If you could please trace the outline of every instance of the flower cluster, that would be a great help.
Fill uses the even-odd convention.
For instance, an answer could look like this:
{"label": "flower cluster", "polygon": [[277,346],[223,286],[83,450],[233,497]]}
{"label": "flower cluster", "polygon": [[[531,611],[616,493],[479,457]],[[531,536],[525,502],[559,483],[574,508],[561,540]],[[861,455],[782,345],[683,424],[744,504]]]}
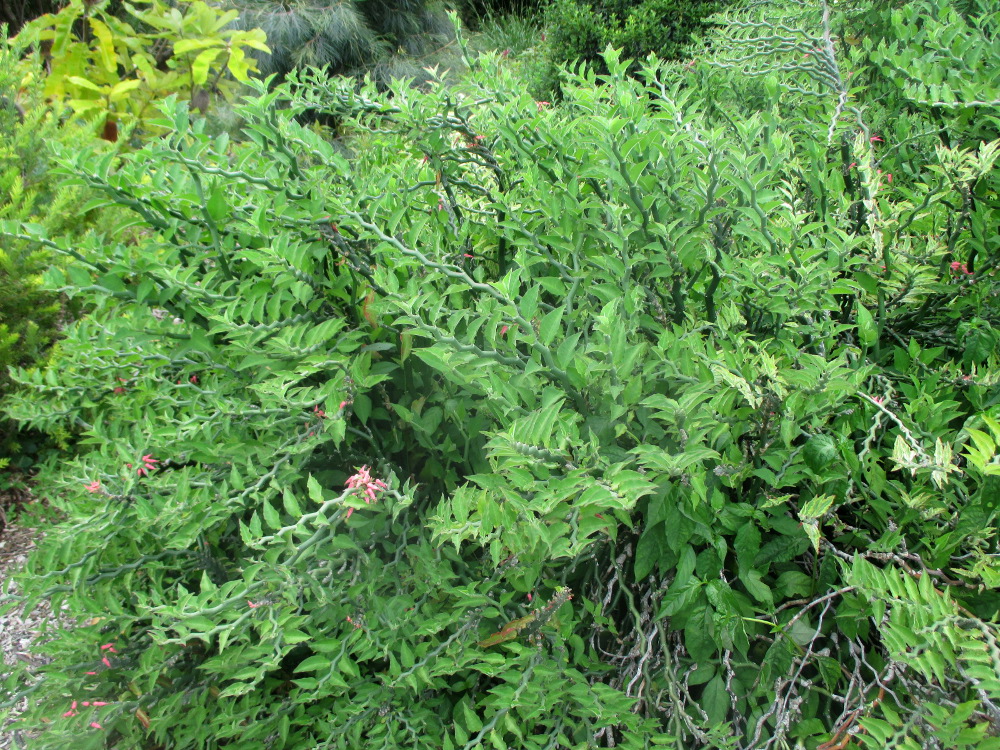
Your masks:
{"label": "flower cluster", "polygon": [[[158,460],[152,457],[152,454],[147,454],[142,457],[143,465],[137,469],[137,473],[140,477],[148,474],[155,469],[158,462]],[[128,468],[132,468],[130,464]]]}
{"label": "flower cluster", "polygon": [[973,275],[973,272],[969,270],[967,264],[957,261],[953,261],[950,265],[951,270],[957,274],[967,275],[969,276]]}
{"label": "flower cluster", "polygon": [[[367,504],[377,499],[375,494],[387,488],[386,483],[381,480],[371,477],[369,466],[362,466],[355,474],[348,478],[345,486],[350,489],[358,489],[362,490],[362,496]],[[353,512],[354,508],[349,508],[346,517],[349,518]]]}

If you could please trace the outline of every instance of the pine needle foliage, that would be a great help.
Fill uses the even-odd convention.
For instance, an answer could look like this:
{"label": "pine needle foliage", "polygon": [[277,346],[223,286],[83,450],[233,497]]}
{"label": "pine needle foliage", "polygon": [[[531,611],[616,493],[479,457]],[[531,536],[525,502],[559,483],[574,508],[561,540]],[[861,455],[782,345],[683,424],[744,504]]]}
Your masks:
{"label": "pine needle foliage", "polygon": [[331,73],[357,75],[372,71],[381,63],[385,65],[398,55],[421,57],[445,45],[452,39],[451,27],[440,5],[426,0],[339,0],[330,4],[306,0],[236,0],[228,4],[239,11],[241,29],[261,28],[266,34],[271,52],[256,55],[263,76],[277,75],[280,79],[293,70],[311,67],[328,69]]}

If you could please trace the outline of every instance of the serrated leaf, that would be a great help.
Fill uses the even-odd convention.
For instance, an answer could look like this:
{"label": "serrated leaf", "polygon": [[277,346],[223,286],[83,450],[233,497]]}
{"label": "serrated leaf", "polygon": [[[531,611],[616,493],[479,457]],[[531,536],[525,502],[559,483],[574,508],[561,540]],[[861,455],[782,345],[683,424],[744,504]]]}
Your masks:
{"label": "serrated leaf", "polygon": [[290,489],[286,487],[282,493],[283,505],[285,509],[295,520],[302,516],[302,512],[294,495]]}
{"label": "serrated leaf", "polygon": [[279,514],[276,510],[266,499],[261,506],[262,513],[264,520],[269,526],[272,529],[278,529],[282,527]]}
{"label": "serrated leaf", "polygon": [[837,454],[837,443],[831,436],[824,434],[818,434],[809,438],[803,449],[803,456],[807,465],[814,473],[819,474],[836,460]]}

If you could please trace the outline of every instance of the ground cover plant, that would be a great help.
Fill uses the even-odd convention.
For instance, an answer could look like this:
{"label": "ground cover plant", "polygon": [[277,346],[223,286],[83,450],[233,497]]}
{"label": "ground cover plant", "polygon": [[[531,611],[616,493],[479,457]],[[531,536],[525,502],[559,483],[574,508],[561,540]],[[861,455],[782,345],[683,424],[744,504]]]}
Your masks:
{"label": "ground cover plant", "polygon": [[[560,107],[532,99],[500,55],[471,59],[465,88],[397,86],[389,93],[311,72],[258,92],[239,107],[246,141],[211,136],[183,102],[167,100],[155,125],[169,135],[123,157],[64,151],[63,174],[130,212],[135,244],[108,236],[71,244],[30,223],[3,222],[0,232],[74,259],[46,276],[51,287],[89,301],[95,312],[73,325],[50,368],[15,372],[25,390],[4,407],[27,426],[73,432],[80,451],[44,467],[39,487],[69,518],[49,533],[20,581],[29,601],[67,602],[79,622],[43,646],[52,663],[6,676],[11,701],[30,698],[23,725],[39,731],[38,748],[617,747],[998,748],[997,516],[998,364],[996,109],[980,90],[975,67],[928,93],[892,73],[916,43],[942,54],[988,55],[998,15],[926,0],[913,7],[936,10],[918,42],[904,35],[907,6],[884,11],[885,41],[851,43],[869,6],[789,8],[771,3],[733,17],[700,67],[650,61],[641,70],[609,51],[606,76],[566,75]],[[337,118],[353,136],[335,146],[294,118],[307,110]]]}

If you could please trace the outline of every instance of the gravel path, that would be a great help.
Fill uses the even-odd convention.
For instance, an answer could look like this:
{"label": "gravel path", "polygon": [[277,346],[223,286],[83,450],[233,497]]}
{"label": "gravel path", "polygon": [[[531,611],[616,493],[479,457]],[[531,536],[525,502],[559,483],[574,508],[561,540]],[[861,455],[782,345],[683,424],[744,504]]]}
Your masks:
{"label": "gravel path", "polygon": [[[54,621],[48,603],[42,603],[25,618],[21,606],[16,606],[0,616],[0,644],[4,667],[20,663],[37,664],[41,661],[31,653],[31,645],[43,625]],[[4,590],[11,575],[24,564],[30,551],[34,548],[38,530],[7,525],[0,534],[0,583]],[[29,747],[28,741],[30,737],[14,728],[16,719],[0,730],[0,750],[18,750]],[[0,692],[0,702],[6,697]]]}

